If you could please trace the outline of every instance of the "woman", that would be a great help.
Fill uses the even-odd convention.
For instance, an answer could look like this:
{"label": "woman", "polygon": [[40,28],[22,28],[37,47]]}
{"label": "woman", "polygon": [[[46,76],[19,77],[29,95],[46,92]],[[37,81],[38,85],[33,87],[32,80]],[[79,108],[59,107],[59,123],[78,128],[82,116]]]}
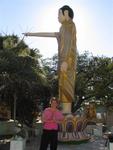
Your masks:
{"label": "woman", "polygon": [[48,145],[50,144],[50,150],[57,150],[58,133],[58,123],[60,123],[64,118],[64,117],[61,112],[57,109],[58,104],[58,100],[56,98],[52,97],[50,101],[50,107],[46,108],[43,113],[42,116],[43,127],[43,131],[41,139],[40,150],[47,150]]}

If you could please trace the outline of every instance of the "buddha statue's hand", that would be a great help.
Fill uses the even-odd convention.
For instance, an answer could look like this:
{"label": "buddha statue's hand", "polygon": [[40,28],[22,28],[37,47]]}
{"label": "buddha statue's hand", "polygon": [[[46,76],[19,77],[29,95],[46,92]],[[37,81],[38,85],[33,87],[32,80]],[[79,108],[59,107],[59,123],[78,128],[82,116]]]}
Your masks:
{"label": "buddha statue's hand", "polygon": [[67,70],[68,65],[67,62],[63,62],[61,65],[61,71],[64,72],[62,71],[66,72]]}
{"label": "buddha statue's hand", "polygon": [[24,33],[21,33],[25,36],[30,36],[30,33],[28,32]]}

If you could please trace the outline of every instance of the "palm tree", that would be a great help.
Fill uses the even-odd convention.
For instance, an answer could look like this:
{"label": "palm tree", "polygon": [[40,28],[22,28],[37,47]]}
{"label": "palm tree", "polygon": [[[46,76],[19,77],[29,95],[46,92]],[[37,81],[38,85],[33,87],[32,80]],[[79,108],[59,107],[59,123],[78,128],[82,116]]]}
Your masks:
{"label": "palm tree", "polygon": [[37,96],[39,93],[41,97],[45,89],[47,82],[46,83],[46,78],[43,73],[40,63],[41,56],[38,50],[36,49],[31,49],[26,45],[24,41],[19,39],[17,36],[13,35],[10,36],[0,37],[2,45],[2,46],[0,50],[0,91],[1,99],[9,104],[11,108],[13,113],[12,115],[14,119],[16,119],[16,115],[19,120],[20,120],[24,122],[28,122],[28,124],[32,122],[32,112],[34,108],[34,100]]}

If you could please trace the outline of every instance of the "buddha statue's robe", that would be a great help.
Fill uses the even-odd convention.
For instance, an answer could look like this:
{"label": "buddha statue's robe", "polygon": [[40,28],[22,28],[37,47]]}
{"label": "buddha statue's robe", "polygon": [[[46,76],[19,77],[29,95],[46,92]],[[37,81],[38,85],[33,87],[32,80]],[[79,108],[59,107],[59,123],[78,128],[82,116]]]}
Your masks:
{"label": "buddha statue's robe", "polygon": [[[59,48],[58,46],[59,58],[58,70],[59,76],[59,98],[62,103],[72,103],[72,102],[74,99],[75,84],[76,66],[76,48],[76,28],[74,22],[71,20],[63,22],[59,32],[59,38],[58,42]],[[63,62],[66,62],[67,64],[67,69],[68,70],[64,71],[61,70],[61,66]]]}

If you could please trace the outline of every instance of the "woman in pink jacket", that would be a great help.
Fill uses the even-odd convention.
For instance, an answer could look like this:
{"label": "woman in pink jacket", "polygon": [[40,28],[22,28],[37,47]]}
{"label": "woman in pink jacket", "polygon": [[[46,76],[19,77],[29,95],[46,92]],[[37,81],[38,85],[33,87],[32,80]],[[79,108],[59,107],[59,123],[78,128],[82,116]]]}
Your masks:
{"label": "woman in pink jacket", "polygon": [[43,127],[43,131],[41,139],[40,150],[47,150],[48,144],[50,144],[50,150],[57,150],[58,129],[58,123],[60,123],[64,118],[64,117],[62,113],[62,112],[57,109],[58,104],[58,100],[57,99],[53,97],[54,98],[51,98],[50,102],[51,106],[45,109],[42,115]]}

